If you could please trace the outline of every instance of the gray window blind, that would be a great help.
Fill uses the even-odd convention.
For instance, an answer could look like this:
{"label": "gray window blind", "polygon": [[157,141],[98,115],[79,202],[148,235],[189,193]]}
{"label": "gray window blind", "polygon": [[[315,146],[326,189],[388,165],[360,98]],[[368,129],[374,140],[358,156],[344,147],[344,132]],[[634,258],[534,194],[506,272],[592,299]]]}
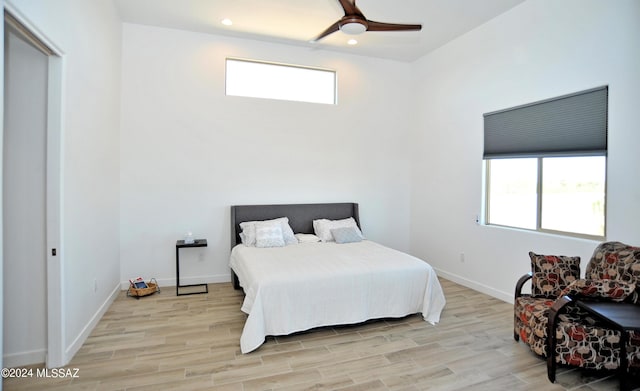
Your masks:
{"label": "gray window blind", "polygon": [[494,112],[484,114],[484,158],[532,157],[553,156],[607,155],[607,131],[608,87],[604,86],[572,94]]}

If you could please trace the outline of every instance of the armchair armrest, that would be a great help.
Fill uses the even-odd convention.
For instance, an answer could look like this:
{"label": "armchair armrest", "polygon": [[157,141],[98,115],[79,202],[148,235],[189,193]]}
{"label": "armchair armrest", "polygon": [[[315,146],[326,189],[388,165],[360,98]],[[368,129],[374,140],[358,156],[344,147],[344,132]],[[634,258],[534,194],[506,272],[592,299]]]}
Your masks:
{"label": "armchair armrest", "polygon": [[533,275],[532,272],[528,272],[528,273],[522,276],[517,282],[515,289],[514,300],[523,295],[521,292],[524,285],[527,281],[531,279]]}
{"label": "armchair armrest", "polygon": [[633,295],[636,288],[636,284],[623,281],[607,279],[596,280],[590,279],[581,279],[573,282],[563,290],[560,296],[570,296],[576,298],[606,299],[612,301],[621,302]]}

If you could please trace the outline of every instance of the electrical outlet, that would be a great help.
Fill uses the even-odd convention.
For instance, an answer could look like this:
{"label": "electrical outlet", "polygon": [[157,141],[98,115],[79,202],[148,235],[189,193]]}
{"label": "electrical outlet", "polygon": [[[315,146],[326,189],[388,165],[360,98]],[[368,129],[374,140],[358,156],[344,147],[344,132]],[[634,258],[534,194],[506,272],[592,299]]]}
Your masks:
{"label": "electrical outlet", "polygon": [[93,289],[94,287],[94,293],[97,292],[98,288],[98,284],[97,279],[94,279],[94,284]]}
{"label": "electrical outlet", "polygon": [[460,253],[460,262],[464,263],[465,261],[465,255],[464,253]]}

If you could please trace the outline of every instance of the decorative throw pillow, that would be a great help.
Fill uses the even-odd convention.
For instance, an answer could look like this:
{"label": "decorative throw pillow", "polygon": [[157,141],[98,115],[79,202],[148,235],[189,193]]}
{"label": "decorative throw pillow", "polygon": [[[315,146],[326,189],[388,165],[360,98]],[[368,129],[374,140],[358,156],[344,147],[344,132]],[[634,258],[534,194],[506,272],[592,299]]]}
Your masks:
{"label": "decorative throw pillow", "polygon": [[355,227],[343,227],[339,228],[335,228],[330,231],[336,243],[342,244],[343,243],[351,243],[358,242],[362,241],[362,235],[357,231]]}
{"label": "decorative throw pillow", "polygon": [[529,252],[531,261],[532,279],[532,285],[531,292],[533,297],[556,297],[561,293],[563,289],[574,281],[580,278],[580,257],[541,255]]}
{"label": "decorative throw pillow", "polygon": [[260,221],[253,221],[243,222],[239,224],[242,231],[239,235],[243,244],[250,247],[256,246],[256,232],[255,227],[256,223],[265,222],[279,222],[281,225],[283,238],[286,245],[293,244],[297,244],[298,242],[289,224],[289,219],[286,217],[282,217],[276,219]]}
{"label": "decorative throw pillow", "polygon": [[281,247],[285,246],[282,229],[282,224],[278,221],[276,222],[259,222],[255,224],[256,238],[256,247],[264,248],[265,247]]}
{"label": "decorative throw pillow", "polygon": [[355,221],[351,216],[350,218],[338,220],[319,219],[313,221],[314,232],[323,242],[327,242],[334,241],[333,235],[331,234],[331,230],[333,229],[345,227],[354,227],[362,239],[362,234]]}

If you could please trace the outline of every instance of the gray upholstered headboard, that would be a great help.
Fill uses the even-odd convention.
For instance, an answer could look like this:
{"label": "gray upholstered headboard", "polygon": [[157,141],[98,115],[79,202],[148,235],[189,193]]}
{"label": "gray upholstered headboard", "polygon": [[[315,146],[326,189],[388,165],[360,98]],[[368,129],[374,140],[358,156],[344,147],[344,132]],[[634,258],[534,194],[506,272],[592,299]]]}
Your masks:
{"label": "gray upholstered headboard", "polygon": [[257,221],[285,217],[289,217],[289,224],[295,233],[314,233],[313,227],[312,223],[314,219],[326,219],[335,220],[353,217],[360,228],[359,212],[357,203],[324,203],[322,204],[288,204],[266,205],[247,205],[231,206],[231,248],[241,242],[239,235],[241,231],[239,224],[246,221]]}

